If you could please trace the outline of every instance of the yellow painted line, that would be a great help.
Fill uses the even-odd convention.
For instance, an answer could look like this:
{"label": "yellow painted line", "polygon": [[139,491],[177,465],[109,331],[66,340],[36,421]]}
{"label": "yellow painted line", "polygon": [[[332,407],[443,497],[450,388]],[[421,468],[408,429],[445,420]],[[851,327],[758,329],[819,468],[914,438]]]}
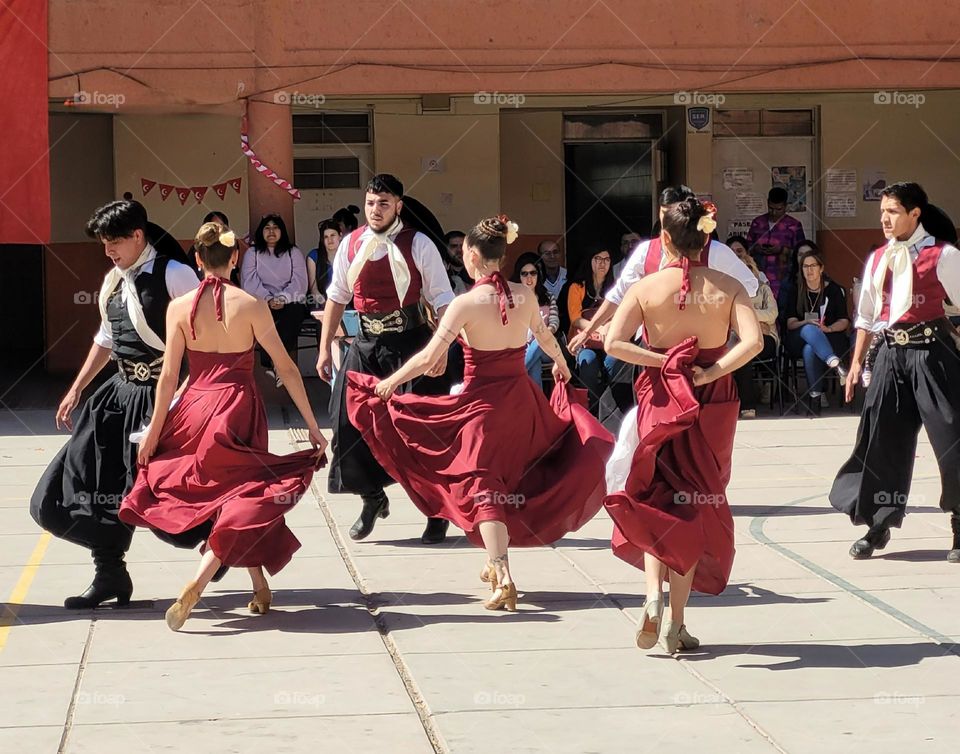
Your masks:
{"label": "yellow painted line", "polygon": [[17,607],[24,603],[37,570],[44,557],[47,548],[52,538],[50,532],[43,532],[40,537],[21,574],[5,607],[4,612],[0,619],[0,653],[4,649],[11,627],[15,623],[18,611]]}

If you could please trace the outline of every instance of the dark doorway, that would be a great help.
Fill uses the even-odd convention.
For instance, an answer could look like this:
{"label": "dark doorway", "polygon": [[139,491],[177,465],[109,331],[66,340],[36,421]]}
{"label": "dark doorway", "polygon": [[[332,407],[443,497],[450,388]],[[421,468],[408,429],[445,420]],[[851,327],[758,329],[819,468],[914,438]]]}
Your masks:
{"label": "dark doorway", "polygon": [[565,144],[566,184],[566,260],[571,273],[576,270],[584,256],[600,248],[607,248],[618,261],[621,235],[630,231],[648,237],[652,225],[655,184],[653,173],[653,140],[605,142],[571,143]]}
{"label": "dark doorway", "polygon": [[0,361],[0,396],[4,396],[16,384],[21,384],[43,374],[44,330],[44,321],[42,245],[0,244],[0,258],[3,264],[3,274],[0,278],[0,322],[5,323],[0,329],[0,351],[3,355]]}

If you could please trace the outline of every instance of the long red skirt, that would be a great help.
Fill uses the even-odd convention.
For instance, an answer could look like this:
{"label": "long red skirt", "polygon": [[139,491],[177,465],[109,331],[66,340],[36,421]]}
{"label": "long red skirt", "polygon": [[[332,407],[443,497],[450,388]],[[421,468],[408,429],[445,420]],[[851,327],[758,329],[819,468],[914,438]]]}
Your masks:
{"label": "long red skirt", "polygon": [[417,507],[427,516],[445,518],[464,530],[473,543],[482,546],[477,525],[486,519],[505,522],[513,548],[550,544],[589,521],[601,508],[604,494],[604,467],[614,439],[586,409],[579,393],[563,383],[555,388],[550,403],[526,373],[523,361],[525,348],[481,352],[464,345],[465,379],[462,394],[443,396],[396,395],[385,403],[373,393],[378,378],[353,372],[347,374],[349,420],[362,432],[376,460],[404,487]]}
{"label": "long red skirt", "polygon": [[213,523],[205,543],[225,565],[235,567],[263,566],[273,575],[285,566],[301,544],[285,524],[284,516],[301,497],[322,460],[312,449],[281,456],[268,453],[268,426],[264,406],[253,377],[253,351],[224,354],[187,351],[190,364],[190,384],[167,416],[155,455],[139,471],[135,485],[122,502],[119,517],[124,522],[178,535],[209,522]]}
{"label": "long red skirt", "polygon": [[735,554],[733,522],[725,492],[730,477],[733,443],[740,406],[732,374],[695,389],[690,379],[692,365],[706,366],[715,362],[725,349],[698,350],[692,338],[667,351],[668,361],[661,370],[645,369],[636,384],[638,407],[625,418],[616,448],[607,468],[608,495],[604,505],[614,521],[612,545],[615,555],[642,570],[644,552],[649,552],[676,572],[684,574],[697,565],[692,587],[699,592],[719,594],[727,585]]}

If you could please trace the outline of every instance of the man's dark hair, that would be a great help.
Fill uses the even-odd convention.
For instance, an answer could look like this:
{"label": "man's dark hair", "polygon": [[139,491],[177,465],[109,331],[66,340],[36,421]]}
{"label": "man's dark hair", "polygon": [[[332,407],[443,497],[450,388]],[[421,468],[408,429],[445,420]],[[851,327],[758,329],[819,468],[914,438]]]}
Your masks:
{"label": "man's dark hair", "polygon": [[403,199],[403,185],[401,181],[391,174],[379,174],[372,177],[364,189],[368,193],[377,193],[375,194],[387,193],[397,197],[399,199]]}
{"label": "man's dark hair", "polygon": [[780,204],[786,204],[788,200],[788,193],[786,189],[780,186],[775,186],[769,190],[767,199],[769,203]]}
{"label": "man's dark hair", "polygon": [[139,202],[127,200],[115,200],[96,209],[88,221],[86,227],[86,234],[91,238],[99,240],[112,240],[132,237],[137,229],[146,232],[147,221],[147,214],[145,208]]}
{"label": "man's dark hair", "polygon": [[695,197],[695,192],[689,187],[685,185],[680,185],[676,186],[670,186],[663,189],[659,196],[659,206],[664,207]]}
{"label": "man's dark hair", "polygon": [[465,232],[457,230],[452,230],[447,232],[444,236],[444,240],[448,245],[452,238],[458,237],[465,238],[466,234]]}
{"label": "man's dark hair", "polygon": [[929,204],[926,192],[918,183],[912,182],[898,182],[889,185],[881,191],[881,197],[891,197],[895,199],[908,211],[918,207],[922,210]]}

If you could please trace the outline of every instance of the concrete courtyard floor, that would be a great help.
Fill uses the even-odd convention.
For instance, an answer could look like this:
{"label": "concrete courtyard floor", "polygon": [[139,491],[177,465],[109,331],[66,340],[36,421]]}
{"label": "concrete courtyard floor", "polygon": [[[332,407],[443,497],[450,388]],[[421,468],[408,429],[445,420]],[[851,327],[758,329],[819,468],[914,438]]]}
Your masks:
{"label": "concrete courtyard floor", "polygon": [[[391,513],[362,544],[346,536],[359,507],[356,498],[327,495],[325,471],[287,519],[304,545],[291,564],[272,581],[275,609],[265,616],[249,615],[247,576],[234,571],[209,589],[180,634],[167,630],[162,615],[194,571],[197,553],[170,548],[145,531],[137,532],[128,558],[136,590],[131,608],[66,613],[61,600],[87,586],[92,571],[88,553],[39,531],[26,510],[32,487],[67,436],[54,431],[52,410],[0,412],[0,599],[6,599],[0,626],[0,752],[277,752],[792,752],[897,754],[953,751],[960,726],[960,567],[945,562],[950,522],[937,508],[940,481],[925,437],[918,451],[910,514],[884,553],[859,563],[846,555],[856,530],[825,501],[832,477],[853,446],[857,418],[848,414],[813,419],[763,418],[739,424],[729,495],[736,523],[737,556],[729,588],[719,597],[693,596],[687,626],[704,642],[701,650],[676,656],[638,650],[632,641],[643,600],[642,574],[614,558],[609,550],[610,521],[604,513],[551,548],[516,551],[511,559],[522,597],[518,614],[491,613],[481,607],[487,588],[477,580],[484,557],[460,536],[432,548],[418,543],[424,520],[397,487],[391,488]],[[293,449],[293,438],[273,406],[271,444],[276,453]]]}

